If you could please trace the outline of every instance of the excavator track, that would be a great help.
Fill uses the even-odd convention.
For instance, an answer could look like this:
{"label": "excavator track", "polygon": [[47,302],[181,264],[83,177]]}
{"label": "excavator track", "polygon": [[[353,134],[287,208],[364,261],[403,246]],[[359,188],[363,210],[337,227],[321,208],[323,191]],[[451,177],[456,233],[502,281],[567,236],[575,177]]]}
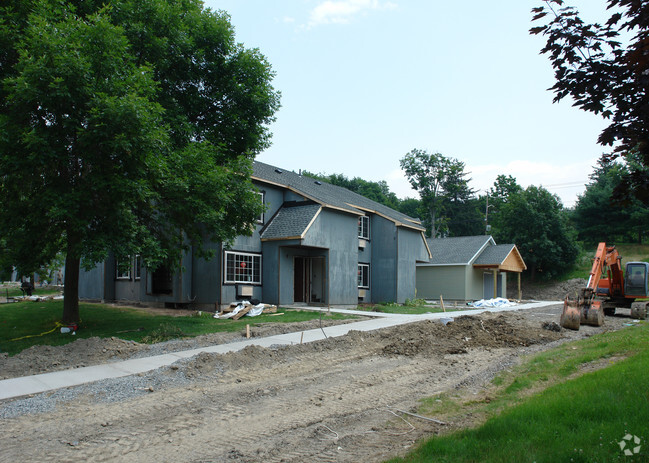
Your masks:
{"label": "excavator track", "polygon": [[631,305],[631,318],[643,320],[647,318],[649,310],[649,302],[633,302]]}

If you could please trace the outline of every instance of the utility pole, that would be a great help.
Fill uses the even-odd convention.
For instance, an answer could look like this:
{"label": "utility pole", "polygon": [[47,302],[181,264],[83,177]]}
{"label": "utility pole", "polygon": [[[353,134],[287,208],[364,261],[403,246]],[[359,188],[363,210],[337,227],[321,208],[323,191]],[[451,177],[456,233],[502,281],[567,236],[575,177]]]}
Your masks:
{"label": "utility pole", "polygon": [[487,235],[489,233],[491,228],[489,224],[488,223],[488,213],[490,205],[489,204],[489,198],[488,193],[486,197],[485,217],[485,235]]}

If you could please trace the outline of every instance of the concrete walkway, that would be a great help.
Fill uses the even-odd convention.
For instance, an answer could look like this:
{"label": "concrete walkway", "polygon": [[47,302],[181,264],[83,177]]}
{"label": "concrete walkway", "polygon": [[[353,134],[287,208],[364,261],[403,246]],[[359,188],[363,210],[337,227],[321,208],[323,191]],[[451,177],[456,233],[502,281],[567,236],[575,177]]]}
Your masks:
{"label": "concrete walkway", "polygon": [[[178,360],[190,358],[203,352],[224,354],[241,350],[250,345],[265,347],[288,345],[312,342],[331,337],[343,336],[352,330],[361,331],[368,331],[425,320],[459,317],[463,315],[473,315],[484,312],[499,312],[538,308],[562,303],[557,301],[542,301],[501,308],[486,308],[440,313],[433,313],[417,315],[408,315],[340,309],[331,309],[331,312],[372,317],[367,320],[315,329],[261,338],[253,338],[242,341],[159,355],[111,363],[4,380],[0,381],[0,400],[7,399],[59,389],[111,378],[116,378],[150,371],[161,367],[170,365]],[[325,312],[329,309],[307,307],[303,309]]]}

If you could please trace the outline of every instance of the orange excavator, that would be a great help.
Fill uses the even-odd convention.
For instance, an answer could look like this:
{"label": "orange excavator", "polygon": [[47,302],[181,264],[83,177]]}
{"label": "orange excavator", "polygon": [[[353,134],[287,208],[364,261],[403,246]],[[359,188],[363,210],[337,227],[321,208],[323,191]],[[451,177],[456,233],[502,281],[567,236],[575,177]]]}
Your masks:
{"label": "orange excavator", "polygon": [[571,300],[568,294],[564,301],[564,306],[560,321],[561,326],[569,329],[578,330],[581,324],[600,326],[604,323],[604,315],[612,315],[620,308],[631,308],[631,318],[645,319],[648,313],[649,301],[636,301],[636,299],[644,299],[649,297],[648,277],[649,273],[649,263],[643,262],[627,262],[625,272],[622,268],[621,258],[615,246],[608,246],[603,242],[598,245],[587,285],[579,290],[576,300]]}

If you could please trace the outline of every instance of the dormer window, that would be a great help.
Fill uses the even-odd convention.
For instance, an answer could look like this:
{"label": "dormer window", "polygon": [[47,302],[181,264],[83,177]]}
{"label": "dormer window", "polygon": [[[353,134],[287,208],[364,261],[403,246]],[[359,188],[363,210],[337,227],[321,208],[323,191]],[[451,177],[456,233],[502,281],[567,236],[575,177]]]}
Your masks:
{"label": "dormer window", "polygon": [[369,225],[369,217],[367,216],[361,216],[360,218],[359,216],[358,229],[358,237],[360,238],[369,240],[370,236]]}

